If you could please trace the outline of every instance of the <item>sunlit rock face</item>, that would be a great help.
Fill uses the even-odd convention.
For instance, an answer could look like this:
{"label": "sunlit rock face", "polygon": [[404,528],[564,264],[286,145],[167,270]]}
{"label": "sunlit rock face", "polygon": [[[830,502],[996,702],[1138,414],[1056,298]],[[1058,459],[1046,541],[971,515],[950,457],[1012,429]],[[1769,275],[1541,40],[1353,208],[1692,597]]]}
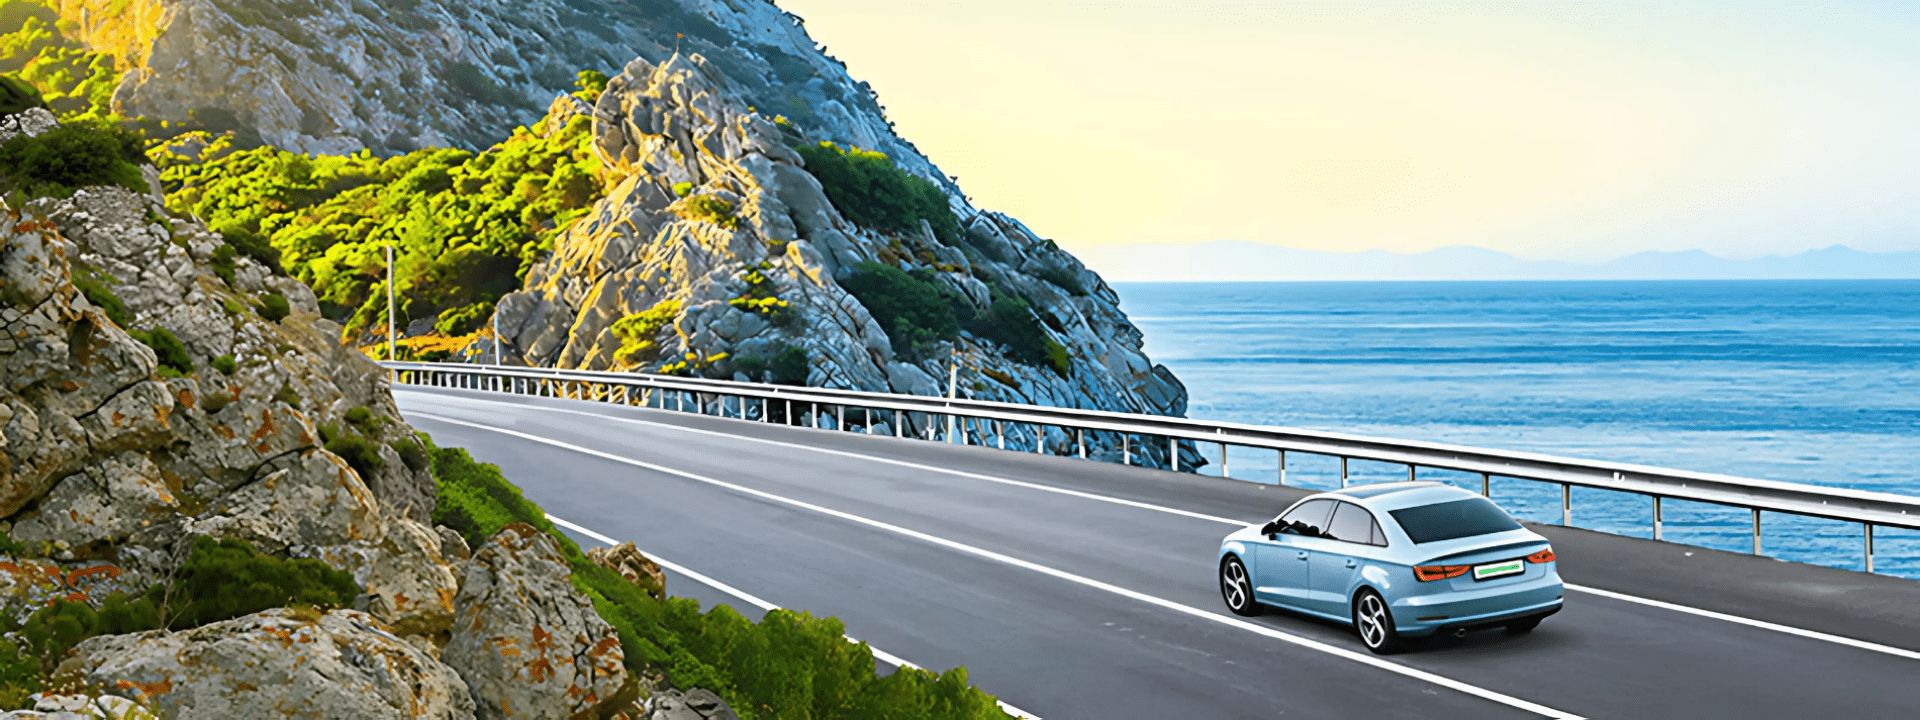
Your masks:
{"label": "sunlit rock face", "polygon": [[[659,65],[636,59],[613,79],[590,112],[607,195],[557,240],[552,256],[529,273],[526,290],[505,297],[497,315],[504,359],[540,366],[670,372],[747,380],[765,379],[772,359],[796,350],[805,359],[804,382],[810,385],[931,395],[947,393],[950,363],[959,365],[963,396],[1034,404],[1171,414],[1184,413],[1187,395],[1177,379],[1142,353],[1142,336],[1119,309],[1117,296],[1095,273],[1012,218],[954,204],[963,237],[949,243],[923,222],[917,232],[879,232],[847,221],[793,148],[807,141],[797,126],[768,118],[734,95],[705,58],[676,56]],[[974,314],[986,315],[995,296],[1024,297],[1061,353],[1059,363],[1016,357],[1010,349],[971,330],[916,350],[896,346],[862,301],[844,288],[867,262],[919,270]],[[995,429],[974,427],[975,440],[1029,448],[1041,441],[1029,427]],[[557,126],[588,110],[562,97],[542,126]],[[1043,442],[1054,452],[1078,451],[1070,434],[1054,428]],[[1119,453],[1117,438],[1091,437],[1089,453]],[[1166,448],[1136,448],[1136,462],[1164,463]],[[924,432],[926,418],[907,418],[905,431]],[[872,417],[878,430],[892,432],[896,418]],[[781,303],[776,313],[752,305],[757,298]],[[491,357],[491,340],[483,340],[472,356]],[[822,420],[867,425],[858,414]],[[652,318],[638,339],[631,318]]]}

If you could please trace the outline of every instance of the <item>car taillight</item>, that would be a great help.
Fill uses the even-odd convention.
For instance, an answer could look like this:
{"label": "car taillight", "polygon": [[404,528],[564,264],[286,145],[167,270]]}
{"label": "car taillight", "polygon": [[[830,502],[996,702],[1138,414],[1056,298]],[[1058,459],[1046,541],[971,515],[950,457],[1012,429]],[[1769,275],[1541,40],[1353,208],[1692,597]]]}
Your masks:
{"label": "car taillight", "polygon": [[1417,580],[1424,582],[1434,581],[1457,577],[1466,574],[1472,567],[1467,565],[1434,565],[1430,566],[1417,566],[1413,567]]}
{"label": "car taillight", "polygon": [[1527,556],[1526,559],[1529,563],[1538,564],[1553,562],[1556,560],[1556,556],[1551,547]]}

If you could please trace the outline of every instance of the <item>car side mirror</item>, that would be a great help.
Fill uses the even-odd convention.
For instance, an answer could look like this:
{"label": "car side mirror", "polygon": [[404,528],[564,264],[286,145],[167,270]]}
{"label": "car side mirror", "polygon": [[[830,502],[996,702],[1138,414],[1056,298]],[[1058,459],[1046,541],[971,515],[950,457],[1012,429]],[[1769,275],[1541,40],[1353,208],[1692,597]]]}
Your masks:
{"label": "car side mirror", "polygon": [[1272,539],[1283,529],[1283,524],[1277,520],[1266,522],[1261,529],[1261,534]]}

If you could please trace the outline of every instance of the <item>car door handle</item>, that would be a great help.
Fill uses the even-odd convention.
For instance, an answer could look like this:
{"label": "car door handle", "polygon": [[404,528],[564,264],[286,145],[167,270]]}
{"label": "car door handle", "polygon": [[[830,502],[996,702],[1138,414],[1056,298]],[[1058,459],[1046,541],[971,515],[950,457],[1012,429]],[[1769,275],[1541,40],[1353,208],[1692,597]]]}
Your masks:
{"label": "car door handle", "polygon": [[1357,560],[1350,558],[1345,560],[1345,567],[1351,569],[1357,567]]}
{"label": "car door handle", "polygon": [[1309,553],[1305,551],[1297,551],[1296,555],[1297,559],[1304,561],[1308,559]]}

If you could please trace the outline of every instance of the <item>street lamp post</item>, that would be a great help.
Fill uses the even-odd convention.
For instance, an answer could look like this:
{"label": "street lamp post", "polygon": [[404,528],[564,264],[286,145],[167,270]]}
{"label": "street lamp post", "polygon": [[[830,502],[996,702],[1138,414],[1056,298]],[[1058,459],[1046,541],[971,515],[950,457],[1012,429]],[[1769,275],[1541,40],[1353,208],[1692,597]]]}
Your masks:
{"label": "street lamp post", "polygon": [[393,361],[398,359],[396,354],[394,300],[394,270],[393,247],[389,243],[385,249],[387,269],[387,311],[388,327],[387,360]]}

